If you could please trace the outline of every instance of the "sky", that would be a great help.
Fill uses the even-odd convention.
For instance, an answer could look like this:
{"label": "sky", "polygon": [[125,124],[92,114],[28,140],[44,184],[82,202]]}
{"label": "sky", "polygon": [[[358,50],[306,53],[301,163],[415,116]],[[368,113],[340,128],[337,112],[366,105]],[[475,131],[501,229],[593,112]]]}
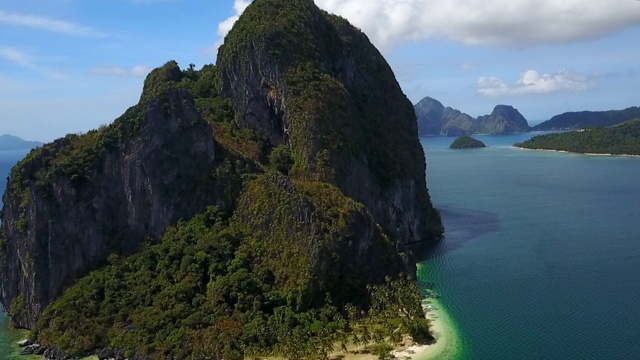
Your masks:
{"label": "sky", "polygon": [[[342,16],[361,29],[380,50],[391,66],[405,94],[414,104],[427,95],[475,117],[489,114],[496,104],[514,105],[533,125],[567,111],[622,109],[640,104],[640,0],[314,0],[319,7]],[[9,133],[30,140],[51,141],[68,133],[81,133],[111,122],[138,101],[146,73],[170,60],[176,60],[183,69],[194,63],[197,68],[216,61],[217,49],[235,20],[251,2],[247,0],[0,0],[0,134]]]}

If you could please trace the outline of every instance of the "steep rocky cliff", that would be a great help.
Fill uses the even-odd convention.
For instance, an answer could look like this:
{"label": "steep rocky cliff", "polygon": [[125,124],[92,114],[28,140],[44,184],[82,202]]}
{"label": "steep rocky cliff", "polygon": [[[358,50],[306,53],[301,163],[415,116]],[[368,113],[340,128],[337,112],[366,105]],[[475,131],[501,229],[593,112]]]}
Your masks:
{"label": "steep rocky cliff", "polygon": [[450,107],[444,107],[441,102],[429,97],[425,97],[414,106],[417,117],[419,131],[420,135],[457,136],[471,133],[474,125],[474,119],[468,115]]}
{"label": "steep rocky cliff", "polygon": [[[442,232],[439,217],[431,205],[425,182],[424,154],[418,141],[415,114],[410,103],[401,90],[389,66],[365,35],[343,19],[320,10],[311,0],[275,0],[256,2],[248,8],[229,34],[219,52],[223,95],[232,98],[238,126],[252,129],[266,137],[272,146],[284,144],[292,149],[294,163],[291,173],[293,177],[333,183],[346,195],[365,205],[381,225],[405,244],[432,239]],[[287,12],[280,10],[287,5]]]}
{"label": "steep rocky cliff", "polygon": [[33,151],[13,169],[3,198],[2,223],[2,263],[0,300],[7,306],[15,325],[32,328],[43,309],[71,282],[105,260],[110,253],[132,254],[147,237],[158,240],[167,226],[182,218],[188,218],[223,200],[205,184],[215,163],[214,143],[211,128],[197,112],[192,97],[184,90],[170,90],[148,103],[136,106],[107,128],[80,136],[70,135]]}
{"label": "steep rocky cliff", "polygon": [[474,134],[481,134],[500,135],[524,132],[531,130],[526,119],[516,109],[511,106],[505,105],[497,105],[490,115],[479,116],[475,119],[468,115],[450,107],[445,107],[438,101],[429,97],[425,97],[414,106],[418,121],[418,127],[420,135],[455,136]]}
{"label": "steep rocky cliff", "polygon": [[[307,345],[317,357],[318,336],[331,338],[350,330],[343,317],[349,304],[363,314],[372,303],[370,287],[415,274],[415,260],[405,245],[417,242],[436,243],[444,230],[429,198],[425,178],[425,157],[418,140],[415,114],[384,59],[361,32],[342,19],[317,9],[312,0],[256,0],[248,7],[225,40],[216,64],[182,70],[172,61],[148,74],[139,103],[110,125],[83,135],[71,135],[35,150],[11,171],[2,212],[0,299],[18,326],[35,328],[33,334],[41,343],[75,355],[91,354],[104,347],[117,348],[131,354],[183,358],[195,352],[235,359],[258,349],[263,352],[301,351]],[[422,312],[415,288],[404,283],[412,319],[405,332],[419,331]],[[396,316],[398,309],[384,310]]]}
{"label": "steep rocky cliff", "polygon": [[519,111],[511,106],[505,105],[497,105],[490,115],[481,116],[477,118],[474,128],[474,133],[481,134],[490,134],[501,135],[531,131],[527,121],[519,112]]}

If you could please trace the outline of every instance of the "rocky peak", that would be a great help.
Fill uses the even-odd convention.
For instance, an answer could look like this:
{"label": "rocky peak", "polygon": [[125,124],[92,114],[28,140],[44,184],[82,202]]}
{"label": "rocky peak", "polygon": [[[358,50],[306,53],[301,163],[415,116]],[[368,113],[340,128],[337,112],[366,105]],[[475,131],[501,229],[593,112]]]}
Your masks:
{"label": "rocky peak", "polygon": [[348,196],[366,205],[385,229],[407,243],[436,239],[442,231],[439,218],[430,203],[425,182],[424,154],[418,140],[415,114],[410,103],[401,90],[388,64],[364,34],[343,19],[320,10],[311,0],[256,0],[248,7],[225,39],[218,56],[222,83],[222,94],[232,99],[238,125],[252,129],[266,138],[273,147],[284,143],[291,148],[295,162],[290,176],[333,183]]}
{"label": "rocky peak", "polygon": [[476,119],[476,133],[491,134],[507,134],[521,132],[526,132],[530,130],[527,120],[513,106],[505,105],[497,105],[490,115],[481,116]]}
{"label": "rocky peak", "polygon": [[169,89],[146,104],[134,107],[109,126],[82,136],[71,135],[35,150],[12,171],[3,200],[2,219],[3,248],[0,299],[12,315],[14,323],[21,327],[32,327],[43,309],[72,281],[104,261],[110,253],[132,254],[146,238],[158,240],[167,226],[182,218],[188,218],[219,201],[213,193],[198,185],[208,176],[215,161],[214,142],[211,129],[198,113],[192,98],[186,90]]}

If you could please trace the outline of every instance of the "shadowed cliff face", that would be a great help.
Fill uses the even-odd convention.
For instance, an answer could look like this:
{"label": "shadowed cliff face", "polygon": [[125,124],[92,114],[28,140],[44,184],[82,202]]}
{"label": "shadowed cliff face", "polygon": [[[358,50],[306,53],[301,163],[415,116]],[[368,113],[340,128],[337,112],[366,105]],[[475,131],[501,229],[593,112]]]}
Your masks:
{"label": "shadowed cliff face", "polygon": [[497,105],[490,115],[479,116],[475,119],[468,115],[450,107],[445,107],[438,101],[429,97],[425,97],[414,106],[417,116],[420,135],[455,136],[477,134],[501,135],[514,133],[527,132],[531,130],[526,119],[521,115],[517,109],[507,105]]}
{"label": "shadowed cliff face", "polygon": [[326,13],[316,7],[311,0],[257,1],[250,5],[229,34],[219,52],[223,95],[231,98],[237,115],[238,126],[251,128],[269,140],[271,145],[287,144],[291,149],[295,162],[291,172],[292,177],[333,183],[346,195],[364,204],[386,231],[401,240],[398,245],[421,241],[434,241],[443,232],[439,217],[431,206],[425,183],[425,158],[418,140],[415,114],[411,104],[402,92],[385,60],[364,34],[350,25],[343,19]]}
{"label": "shadowed cliff face", "polygon": [[16,325],[29,328],[33,326],[42,310],[61,293],[63,287],[104,261],[109,253],[130,254],[137,250],[146,236],[157,241],[168,225],[182,218],[188,218],[201,211],[208,205],[220,202],[210,190],[201,186],[209,176],[215,157],[212,130],[196,111],[191,97],[185,90],[170,90],[149,103],[141,114],[137,130],[132,137],[105,149],[90,166],[88,178],[81,180],[60,171],[50,176],[44,185],[35,181],[52,168],[47,158],[57,153],[58,157],[70,144],[68,139],[60,139],[31,155],[21,164],[19,178],[27,180],[28,188],[22,190],[27,194],[16,194],[16,173],[9,178],[2,214],[2,229],[4,236],[0,300],[7,306]]}
{"label": "shadowed cliff face", "polygon": [[530,130],[527,120],[519,113],[519,111],[511,106],[505,105],[497,105],[490,115],[481,116],[477,118],[475,133],[486,134],[495,134],[499,135],[517,133],[522,132],[526,132]]}

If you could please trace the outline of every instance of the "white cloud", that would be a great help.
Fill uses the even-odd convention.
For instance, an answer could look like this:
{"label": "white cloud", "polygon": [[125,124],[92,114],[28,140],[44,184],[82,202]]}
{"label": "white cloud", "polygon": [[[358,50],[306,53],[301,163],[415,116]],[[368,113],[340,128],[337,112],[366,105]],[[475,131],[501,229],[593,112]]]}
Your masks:
{"label": "white cloud", "polygon": [[223,42],[223,40],[226,35],[231,29],[239,17],[250,4],[251,4],[252,0],[234,0],[234,15],[230,17],[218,24],[217,34],[219,35],[220,39],[212,46],[204,50],[203,53],[209,55],[216,54],[218,49]]}
{"label": "white cloud", "polygon": [[20,26],[73,36],[84,37],[103,37],[105,35],[89,27],[61,20],[34,15],[10,13],[0,10],[0,24]]}
{"label": "white cloud", "polygon": [[554,74],[541,74],[535,70],[526,70],[520,77],[516,84],[510,85],[501,79],[496,77],[490,77],[484,76],[479,78],[477,82],[477,89],[480,94],[487,96],[515,95],[528,94],[543,94],[561,91],[583,91],[589,89],[593,84],[593,80],[595,76],[589,76],[575,73],[570,71],[562,70]]}
{"label": "white cloud", "polygon": [[104,67],[97,67],[93,68],[89,71],[91,74],[102,75],[132,76],[140,77],[145,76],[152,70],[148,67],[143,65],[136,65],[130,70],[118,66]]}
{"label": "white cloud", "polygon": [[470,62],[466,62],[462,64],[461,67],[462,70],[469,71],[474,70],[478,68],[478,64]]}
{"label": "white cloud", "polygon": [[24,67],[29,67],[33,66],[33,60],[31,56],[24,52],[17,49],[12,48],[2,47],[0,50],[0,58],[3,58]]}
{"label": "white cloud", "polygon": [[58,70],[43,66],[36,60],[41,60],[42,57],[35,56],[18,49],[9,47],[0,47],[0,59],[5,59],[30,71],[50,78],[57,79],[64,78],[64,73]]}
{"label": "white cloud", "polygon": [[222,22],[218,26],[217,34],[222,38],[229,32],[233,25],[238,19],[241,14],[243,13],[247,6],[251,4],[252,0],[234,0],[234,4],[233,6],[235,14]]}
{"label": "white cloud", "polygon": [[[609,0],[605,1],[583,0],[315,0],[318,6],[330,12],[343,16],[366,33],[376,45],[384,49],[406,42],[430,39],[458,41],[467,44],[476,44],[524,47],[575,42],[603,37],[630,28],[640,26],[640,2],[629,0]],[[234,0],[236,14],[218,25],[218,34],[223,37],[250,1]]]}

